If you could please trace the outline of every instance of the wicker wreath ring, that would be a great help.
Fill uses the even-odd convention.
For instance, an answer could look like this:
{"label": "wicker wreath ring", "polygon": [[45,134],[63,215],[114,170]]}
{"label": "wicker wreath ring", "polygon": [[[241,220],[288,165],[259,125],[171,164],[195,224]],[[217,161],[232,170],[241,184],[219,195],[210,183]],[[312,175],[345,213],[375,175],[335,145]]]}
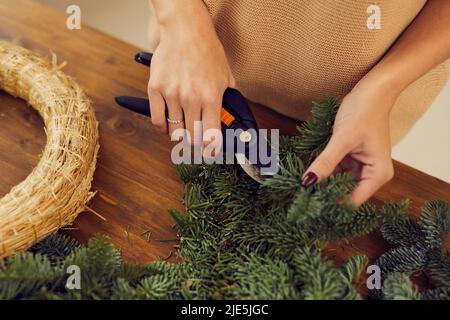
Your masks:
{"label": "wicker wreath ring", "polygon": [[87,202],[92,198],[91,186],[99,147],[98,140],[98,125],[90,102],[84,92],[73,79],[63,73],[56,65],[56,60],[53,64],[26,49],[0,40],[0,88],[13,96],[22,98],[38,111],[43,119],[47,136],[47,142],[39,162],[25,180],[11,189],[7,195],[0,199],[0,258],[8,256],[17,251],[26,249],[63,226],[71,224],[79,213],[85,210]]}

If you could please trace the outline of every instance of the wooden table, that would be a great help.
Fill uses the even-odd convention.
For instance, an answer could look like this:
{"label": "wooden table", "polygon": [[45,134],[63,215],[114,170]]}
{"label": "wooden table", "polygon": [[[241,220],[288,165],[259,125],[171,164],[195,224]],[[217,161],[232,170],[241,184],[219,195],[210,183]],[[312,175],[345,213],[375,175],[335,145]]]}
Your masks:
{"label": "wooden table", "polygon": [[[172,239],[176,237],[174,222],[167,213],[166,208],[182,208],[179,199],[183,192],[183,186],[170,159],[171,144],[166,136],[157,133],[146,119],[116,107],[113,98],[117,95],[128,95],[145,96],[148,70],[133,61],[133,55],[140,49],[84,25],[81,30],[67,30],[66,25],[66,15],[33,1],[19,0],[1,0],[0,5],[0,38],[17,42],[25,47],[50,57],[50,49],[56,53],[60,62],[67,61],[65,72],[74,77],[88,92],[94,103],[95,112],[100,125],[101,146],[98,166],[92,187],[99,192],[89,206],[104,217],[106,222],[89,212],[81,213],[72,227],[77,229],[68,232],[83,242],[97,233],[109,235],[127,260],[142,263],[162,257],[167,258],[173,250],[174,242],[160,242],[153,239]],[[23,102],[0,92],[0,196],[6,194],[12,186],[22,181],[37,163],[42,149],[46,141],[42,123],[37,113]],[[375,200],[382,201],[410,198],[412,202],[412,213],[417,215],[421,206],[429,199],[450,199],[450,185],[407,166],[396,162],[396,177],[375,195]],[[386,245],[377,232],[352,242],[358,246],[347,244],[333,244],[338,262],[357,252],[364,251],[374,258],[384,250]],[[295,122],[260,106],[252,106],[261,128],[282,128],[282,133],[295,134]],[[148,241],[142,237],[141,232],[152,229],[152,240]],[[169,260],[175,261],[173,255]]]}

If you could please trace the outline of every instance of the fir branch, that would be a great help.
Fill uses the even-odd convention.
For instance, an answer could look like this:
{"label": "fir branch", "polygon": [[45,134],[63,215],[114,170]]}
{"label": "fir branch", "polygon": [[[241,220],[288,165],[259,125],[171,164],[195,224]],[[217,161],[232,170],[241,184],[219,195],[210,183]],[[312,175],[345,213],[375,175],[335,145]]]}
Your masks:
{"label": "fir branch", "polygon": [[380,267],[384,274],[395,272],[399,272],[411,274],[412,273],[423,270],[427,264],[428,258],[427,252],[422,249],[415,246],[409,247],[400,247],[392,249],[380,256],[377,260],[375,264]]}
{"label": "fir branch", "polygon": [[40,242],[36,244],[31,248],[30,247],[30,252],[40,252],[38,253],[45,256],[54,264],[58,263],[65,259],[72,251],[80,247],[80,244],[75,239],[68,236],[57,233],[48,237]]}
{"label": "fir branch", "polygon": [[64,277],[63,269],[59,266],[54,266],[53,267],[48,257],[38,254],[26,253],[19,253],[8,259],[5,267],[0,271],[0,300],[11,299],[17,299],[26,298],[30,295],[34,294],[45,288],[50,288],[60,284],[63,281]]}
{"label": "fir branch", "polygon": [[426,290],[420,294],[420,299],[423,300],[450,300],[450,287],[438,287],[440,288],[430,289]]}
{"label": "fir branch", "polygon": [[386,278],[384,282],[382,291],[385,299],[390,300],[419,300],[420,296],[416,287],[412,283],[408,275],[404,273],[390,273]]}
{"label": "fir branch", "polygon": [[418,221],[418,224],[422,229],[425,235],[425,241],[428,246],[435,248],[441,248],[450,232],[450,203],[443,201],[430,201],[426,203],[422,213]]}
{"label": "fir branch", "polygon": [[339,107],[339,101],[335,98],[330,98],[318,103],[313,103],[312,112],[312,119],[302,124],[299,128],[299,130],[301,141],[296,148],[299,153],[312,159],[318,156],[323,150],[327,144],[331,136],[333,127],[333,123]]}
{"label": "fir branch", "polygon": [[281,300],[286,299],[291,300],[300,298],[299,294],[295,287],[294,274],[287,264],[287,263],[277,259],[250,254],[245,260],[240,263],[236,269],[235,277],[238,287],[235,291],[236,297],[240,299],[248,299],[265,300],[269,299],[276,300]]}
{"label": "fir branch", "polygon": [[445,252],[442,256],[432,257],[431,261],[427,267],[427,272],[430,276],[432,278],[433,282],[436,286],[448,287],[450,288],[450,252]]}
{"label": "fir branch", "polygon": [[383,220],[380,229],[384,238],[392,245],[401,246],[410,246],[415,245],[418,241],[418,239],[423,239],[424,236],[422,230],[415,220],[407,215],[406,211],[409,206],[409,201],[403,201],[398,203],[389,203],[383,206]]}
{"label": "fir branch", "polygon": [[367,256],[363,255],[358,255],[351,257],[341,268],[341,274],[349,287],[355,279],[356,281],[358,277],[364,272],[366,267],[368,263],[368,259]]}
{"label": "fir branch", "polygon": [[320,195],[316,194],[312,194],[311,190],[301,189],[296,195],[288,211],[287,216],[288,221],[292,222],[303,223],[310,219],[318,217],[321,213],[325,203],[321,200]]}
{"label": "fir branch", "polygon": [[292,262],[295,270],[298,275],[298,279],[303,285],[302,294],[306,300],[330,300],[339,299],[343,297],[347,289],[347,285],[340,273],[333,265],[330,261],[323,260],[320,251],[316,249],[305,248],[296,251],[292,259]]}

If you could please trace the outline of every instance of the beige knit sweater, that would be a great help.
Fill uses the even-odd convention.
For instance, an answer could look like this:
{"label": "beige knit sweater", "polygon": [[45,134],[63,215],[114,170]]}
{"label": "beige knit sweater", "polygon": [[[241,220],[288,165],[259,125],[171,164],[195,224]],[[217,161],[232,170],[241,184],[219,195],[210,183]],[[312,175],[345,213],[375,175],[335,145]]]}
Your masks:
{"label": "beige knit sweater", "polygon": [[[308,118],[311,102],[330,96],[343,97],[382,57],[393,43],[418,14],[426,2],[425,0],[268,0],[203,0],[210,12],[218,34],[225,48],[239,90],[250,100],[262,104],[288,116],[298,119]],[[408,87],[397,100],[391,118],[392,139],[394,143],[399,141],[423,114],[445,84],[450,70],[448,61],[432,70]],[[371,29],[367,28],[367,20],[371,14],[366,11],[371,4],[379,5],[381,16],[381,29]]]}

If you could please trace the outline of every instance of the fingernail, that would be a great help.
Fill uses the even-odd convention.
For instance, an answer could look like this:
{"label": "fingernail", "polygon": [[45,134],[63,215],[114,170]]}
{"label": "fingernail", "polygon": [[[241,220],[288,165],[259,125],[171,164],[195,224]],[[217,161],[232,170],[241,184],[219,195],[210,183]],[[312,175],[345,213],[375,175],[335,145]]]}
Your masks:
{"label": "fingernail", "polygon": [[305,175],[301,182],[301,186],[306,187],[304,188],[309,187],[316,183],[318,179],[318,177],[314,172],[310,172]]}
{"label": "fingernail", "polygon": [[147,66],[150,66],[152,58],[152,54],[150,53],[144,52],[140,52],[135,55],[135,61],[137,61],[137,62]]}

